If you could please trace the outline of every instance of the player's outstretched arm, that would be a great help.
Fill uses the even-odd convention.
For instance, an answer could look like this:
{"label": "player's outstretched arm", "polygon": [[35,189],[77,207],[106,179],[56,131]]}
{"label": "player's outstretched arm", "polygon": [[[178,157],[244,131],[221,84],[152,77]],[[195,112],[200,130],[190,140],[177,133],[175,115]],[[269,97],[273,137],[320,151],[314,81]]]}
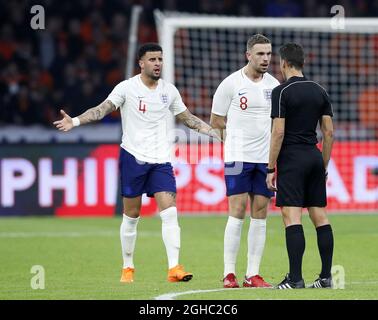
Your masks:
{"label": "player's outstretched arm", "polygon": [[70,130],[74,127],[82,124],[86,124],[91,122],[100,120],[110,113],[116,110],[115,106],[110,100],[106,100],[97,106],[89,109],[82,114],[75,118],[72,118],[62,110],[60,112],[63,117],[63,119],[54,122],[53,124],[60,130],[65,132]]}
{"label": "player's outstretched arm", "polygon": [[200,133],[202,133],[217,139],[221,141],[221,137],[217,131],[215,130],[209,125],[194,115],[193,115],[188,109],[183,112],[177,115],[176,116],[177,120],[184,124],[186,126]]}

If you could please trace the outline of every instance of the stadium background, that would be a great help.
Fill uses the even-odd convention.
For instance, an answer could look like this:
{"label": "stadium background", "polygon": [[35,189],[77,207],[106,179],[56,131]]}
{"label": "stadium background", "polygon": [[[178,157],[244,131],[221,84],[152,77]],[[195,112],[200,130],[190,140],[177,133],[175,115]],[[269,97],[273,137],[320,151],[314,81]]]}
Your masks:
{"label": "stadium background", "polygon": [[[45,9],[45,30],[33,30],[30,26],[32,1],[2,1],[0,37],[0,84],[1,198],[0,215],[110,216],[121,213],[117,188],[117,168],[118,146],[121,134],[119,113],[110,114],[98,124],[78,128],[67,134],[55,131],[51,123],[60,117],[58,112],[63,107],[70,115],[77,115],[104,100],[115,85],[124,79],[129,42],[132,5],[140,5],[142,9],[137,27],[137,44],[159,40],[153,12],[157,9],[201,14],[267,17],[331,17],[332,1],[295,1],[291,0],[255,1],[250,6],[248,1],[193,1],[189,3],[178,1],[63,1],[38,1]],[[378,110],[378,33],[309,33],[268,28],[237,30],[188,30],[182,28],[174,35],[175,82],[190,110],[204,120],[209,121],[212,95],[221,80],[244,64],[244,48],[246,39],[252,32],[262,32],[272,38],[274,53],[284,41],[300,40],[307,51],[306,74],[323,85],[332,97],[335,114],[336,141],[331,164],[328,184],[329,210],[376,211],[378,202]],[[187,137],[178,137],[175,166],[178,188],[178,208],[180,212],[199,214],[227,212],[220,145],[186,132]],[[375,1],[341,1],[346,17],[377,17],[378,7]],[[156,214],[156,205],[152,199],[144,198],[143,214]],[[276,54],[272,60],[271,73],[282,81]],[[139,73],[136,60],[131,74]],[[197,155],[195,161],[188,161],[193,154]]]}

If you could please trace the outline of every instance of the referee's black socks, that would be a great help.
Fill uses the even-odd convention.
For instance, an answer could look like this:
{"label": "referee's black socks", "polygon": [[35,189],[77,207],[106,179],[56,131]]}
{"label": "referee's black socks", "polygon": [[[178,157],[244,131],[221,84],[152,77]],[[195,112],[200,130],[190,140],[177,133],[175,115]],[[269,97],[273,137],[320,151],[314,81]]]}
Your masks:
{"label": "referee's black socks", "polygon": [[331,276],[331,272],[333,252],[334,243],[333,234],[332,230],[331,225],[327,224],[316,228],[317,234],[317,241],[318,245],[319,253],[321,257],[322,264],[322,268],[320,278],[328,278]]}
{"label": "referee's black socks", "polygon": [[305,249],[305,239],[302,224],[296,224],[298,225],[293,225],[286,227],[286,243],[289,260],[289,265],[290,269],[289,274],[290,280],[296,282],[302,280],[302,260]]}

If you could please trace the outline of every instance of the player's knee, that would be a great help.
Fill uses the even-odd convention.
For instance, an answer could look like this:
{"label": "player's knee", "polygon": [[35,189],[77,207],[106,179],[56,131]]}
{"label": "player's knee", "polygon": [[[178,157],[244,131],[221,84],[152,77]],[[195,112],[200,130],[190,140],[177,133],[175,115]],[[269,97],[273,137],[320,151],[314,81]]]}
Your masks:
{"label": "player's knee", "polygon": [[283,211],[282,214],[283,221],[286,228],[287,227],[293,225],[301,224],[301,215],[299,214],[287,212]]}
{"label": "player's knee", "polygon": [[311,219],[315,227],[318,227],[329,224],[329,221],[326,215],[321,215],[319,216],[313,216],[312,219]]}
{"label": "player's knee", "polygon": [[283,220],[285,227],[289,227],[288,226],[301,224],[301,219],[296,217],[283,217]]}
{"label": "player's knee", "polygon": [[159,212],[161,212],[167,209],[172,207],[176,207],[176,205],[175,201],[166,201],[162,203],[159,203],[158,206]]}
{"label": "player's knee", "polygon": [[310,217],[315,227],[319,227],[320,226],[329,224],[329,221],[325,210],[321,209],[312,209],[312,207],[309,211],[310,215]]}
{"label": "player's knee", "polygon": [[128,208],[128,209],[124,214],[129,217],[132,218],[138,218],[140,214],[140,208]]}
{"label": "player's knee", "polygon": [[246,210],[246,205],[242,204],[236,204],[238,205],[233,205],[230,209],[230,215],[235,217],[238,218],[244,218]]}
{"label": "player's knee", "polygon": [[176,207],[176,193],[172,192],[158,192],[160,193],[155,193],[155,199],[157,203],[159,211],[160,212],[161,212],[171,207]]}
{"label": "player's knee", "polygon": [[255,219],[265,219],[267,216],[267,207],[265,206],[263,207],[259,207],[253,210],[251,214],[251,217]]}

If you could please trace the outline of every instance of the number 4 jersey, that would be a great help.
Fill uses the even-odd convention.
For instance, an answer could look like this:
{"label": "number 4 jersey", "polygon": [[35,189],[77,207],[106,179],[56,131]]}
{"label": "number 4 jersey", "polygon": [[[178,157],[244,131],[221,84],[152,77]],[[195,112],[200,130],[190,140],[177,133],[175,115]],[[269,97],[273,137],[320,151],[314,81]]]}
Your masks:
{"label": "number 4 jersey", "polygon": [[244,72],[244,67],[223,80],[218,87],[214,95],[212,107],[212,113],[221,116],[227,116],[226,137],[224,152],[224,162],[231,162],[235,161],[257,163],[268,163],[271,126],[271,93],[273,88],[279,85],[279,81],[269,74],[264,72],[262,80],[255,82],[249,79]]}
{"label": "number 4 jersey", "polygon": [[158,80],[158,86],[154,89],[150,89],[143,83],[139,74],[118,84],[107,98],[118,108],[120,108],[123,133],[121,147],[130,153],[138,160],[151,163],[163,163],[171,161],[171,145],[169,141],[168,123],[169,119],[168,115],[171,111],[175,115],[179,114],[185,111],[186,107],[177,89],[174,85],[167,82],[161,79]]}

